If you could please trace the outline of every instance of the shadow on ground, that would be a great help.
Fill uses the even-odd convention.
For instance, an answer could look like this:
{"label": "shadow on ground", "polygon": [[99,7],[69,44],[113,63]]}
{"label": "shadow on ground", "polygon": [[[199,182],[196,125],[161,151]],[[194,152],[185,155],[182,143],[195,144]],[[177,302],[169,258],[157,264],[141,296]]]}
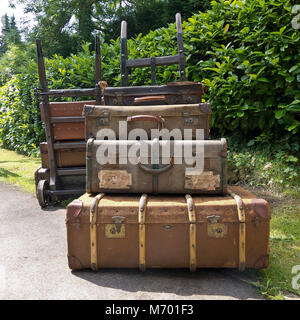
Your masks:
{"label": "shadow on ground", "polygon": [[8,178],[9,177],[19,177],[21,176],[8,170],[3,168],[0,168],[0,177]]}
{"label": "shadow on ground", "polygon": [[109,288],[120,289],[125,291],[134,292],[164,293],[174,294],[184,297],[189,297],[197,295],[228,297],[229,296],[238,299],[262,299],[257,290],[250,283],[255,281],[249,271],[241,272],[231,269],[198,269],[194,274],[185,269],[151,269],[143,273],[136,269],[103,269],[96,272],[90,270],[76,271],[72,271],[73,275],[92,283],[97,286]]}

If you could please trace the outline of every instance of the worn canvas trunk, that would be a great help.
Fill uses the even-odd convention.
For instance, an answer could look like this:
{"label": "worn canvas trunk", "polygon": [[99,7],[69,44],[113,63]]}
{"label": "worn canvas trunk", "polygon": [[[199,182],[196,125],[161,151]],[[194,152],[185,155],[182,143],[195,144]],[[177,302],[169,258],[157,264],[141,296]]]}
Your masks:
{"label": "worn canvas trunk", "polygon": [[143,271],[147,268],[189,268],[192,272],[199,268],[237,268],[241,270],[248,268],[267,268],[269,261],[269,232],[270,212],[268,203],[240,187],[230,187],[230,195],[220,196],[165,196],[111,195],[101,194],[94,196],[86,194],[70,203],[67,208],[66,219],[69,267],[74,270],[88,268],[95,270],[102,268],[139,268]]}
{"label": "worn canvas trunk", "polygon": [[[84,167],[86,164],[86,150],[81,148],[71,149],[65,148],[67,149],[60,149],[55,151],[56,164],[58,168],[75,167]],[[42,143],[40,143],[40,150],[42,165],[43,168],[49,168],[48,150],[46,141]]]}
{"label": "worn canvas trunk", "polygon": [[118,193],[169,193],[176,194],[180,193],[203,194],[222,194],[226,193],[227,183],[227,152],[226,139],[216,140],[201,140],[197,141],[193,140],[186,141],[180,140],[166,141],[155,139],[150,141],[96,140],[90,138],[87,143],[87,177],[86,189],[88,193],[97,193],[101,192]]}
{"label": "worn canvas trunk", "polygon": [[205,91],[205,87],[203,84],[186,81],[178,82],[169,83],[166,85],[144,86],[120,87],[106,87],[104,90],[104,100],[106,105],[132,106],[133,105],[156,105],[163,104],[161,105],[170,104],[170,105],[177,104],[192,104],[201,102],[201,98]]}
{"label": "worn canvas trunk", "polygon": [[[110,129],[114,131],[117,139],[127,140],[135,139],[130,138],[131,132],[135,135],[134,129],[144,129],[147,134],[147,138],[142,137],[141,139],[151,139],[151,129],[158,129],[162,135],[162,129],[167,129],[170,131],[177,129],[173,133],[176,139],[182,140],[184,136],[184,129],[189,129],[192,134],[191,139],[208,139],[209,135],[209,121],[211,113],[210,103],[199,103],[197,104],[168,105],[136,106],[103,106],[85,105],[83,113],[85,117],[86,129],[86,137],[89,138],[93,137],[99,139],[100,129]],[[196,129],[203,129],[200,135],[196,136]],[[161,139],[171,139],[167,134],[167,137]],[[179,134],[179,138],[175,135]]]}

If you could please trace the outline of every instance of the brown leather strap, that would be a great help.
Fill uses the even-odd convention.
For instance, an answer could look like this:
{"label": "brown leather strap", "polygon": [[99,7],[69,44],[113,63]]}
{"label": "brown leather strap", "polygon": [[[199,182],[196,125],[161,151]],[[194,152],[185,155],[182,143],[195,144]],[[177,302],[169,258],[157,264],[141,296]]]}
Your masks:
{"label": "brown leather strap", "polygon": [[189,245],[190,265],[190,271],[192,272],[196,271],[197,267],[196,250],[196,217],[195,208],[192,197],[188,194],[185,196],[188,208],[188,213],[190,225],[189,230]]}
{"label": "brown leather strap", "polygon": [[152,102],[167,102],[167,97],[164,95],[157,95],[155,96],[151,96],[137,97],[134,99],[134,103],[137,104]]}
{"label": "brown leather strap", "polygon": [[239,268],[238,266],[239,271],[243,271],[245,270],[246,262],[246,225],[245,220],[246,222],[245,209],[244,204],[240,196],[236,195],[235,193],[230,190],[228,190],[229,195],[233,197],[236,202],[237,206],[237,210],[239,223]]}
{"label": "brown leather strap", "polygon": [[146,250],[145,246],[146,236],[145,237],[146,233],[145,227],[146,228],[145,224],[146,214],[147,198],[148,198],[147,194],[143,194],[140,199],[139,204],[138,220],[139,228],[139,267],[141,271],[145,271],[146,269]]}
{"label": "brown leather strap", "polygon": [[97,271],[99,266],[98,263],[97,239],[97,224],[98,205],[100,200],[104,197],[104,193],[102,193],[93,198],[90,208],[90,240],[91,260],[91,266],[92,270]]}
{"label": "brown leather strap", "polygon": [[166,121],[161,116],[149,115],[136,115],[134,116],[128,116],[127,118],[127,122],[144,121],[150,121],[157,122],[162,124]]}

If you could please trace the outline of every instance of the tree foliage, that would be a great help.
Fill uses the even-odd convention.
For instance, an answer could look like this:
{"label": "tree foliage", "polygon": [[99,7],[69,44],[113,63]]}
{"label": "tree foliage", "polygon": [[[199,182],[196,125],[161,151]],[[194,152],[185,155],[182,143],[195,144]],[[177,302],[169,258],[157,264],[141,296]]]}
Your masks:
{"label": "tree foliage", "polygon": [[187,19],[193,12],[206,9],[209,5],[209,0],[200,1],[190,0],[185,1],[177,0],[170,1],[166,0],[50,0],[11,0],[12,5],[23,4],[25,7],[25,13],[34,13],[37,23],[28,36],[31,41],[38,37],[42,40],[45,45],[45,51],[46,56],[52,56],[55,52],[67,57],[70,53],[75,53],[80,49],[83,42],[94,42],[93,34],[99,33],[104,37],[107,42],[118,37],[120,33],[120,27],[122,19],[128,21],[128,35],[133,37],[140,33],[144,34],[159,27],[165,26],[174,19],[176,12],[181,12]]}
{"label": "tree foliage", "polygon": [[[298,139],[300,123],[296,116],[300,111],[300,32],[292,27],[291,22],[295,15],[292,11],[293,2],[286,0],[254,0],[250,1],[234,0],[212,1],[212,8],[206,12],[196,14],[183,22],[184,46],[187,59],[187,70],[188,80],[201,81],[209,87],[209,92],[203,97],[211,102],[213,113],[211,118],[212,134],[220,136],[235,134],[246,139],[249,145],[265,143],[272,146],[276,141],[295,153],[299,145]],[[28,141],[33,141],[31,149],[25,152],[33,152],[42,136],[42,127],[37,117],[39,110],[33,99],[33,89],[37,84],[37,74],[36,67],[32,67],[22,74],[15,77],[0,90],[0,137],[7,147],[22,151]],[[65,58],[58,54],[47,60],[46,65],[50,88],[94,87],[94,58],[87,43],[81,52]],[[128,41],[128,54],[131,59],[153,56],[172,55],[177,53],[176,28],[173,22],[168,26],[151,31],[145,36],[140,35]],[[101,41],[103,78],[112,86],[120,85],[120,44],[119,39],[105,43]],[[157,79],[160,84],[179,80],[178,66],[157,67]],[[150,68],[132,70],[130,76],[130,85],[150,84]],[[17,116],[11,116],[15,111]]]}
{"label": "tree foliage", "polygon": [[1,17],[1,21],[2,27],[1,26],[0,45],[0,58],[8,49],[10,44],[11,45],[17,45],[21,44],[21,35],[19,30],[16,24],[15,17],[13,16],[10,17],[6,14]]}

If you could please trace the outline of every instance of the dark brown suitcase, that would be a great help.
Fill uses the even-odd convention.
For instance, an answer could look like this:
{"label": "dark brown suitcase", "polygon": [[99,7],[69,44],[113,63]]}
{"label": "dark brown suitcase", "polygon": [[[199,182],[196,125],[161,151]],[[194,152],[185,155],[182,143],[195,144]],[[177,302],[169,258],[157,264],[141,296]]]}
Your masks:
{"label": "dark brown suitcase", "polygon": [[199,268],[237,268],[242,271],[246,268],[267,268],[269,263],[269,245],[270,211],[268,203],[262,199],[258,199],[251,193],[240,187],[231,187],[230,191],[231,195],[221,196],[163,196],[111,195],[101,194],[94,196],[86,194],[70,203],[67,208],[66,219],[68,250],[68,262],[71,270],[90,268],[97,270],[101,268],[140,268],[143,272],[147,268],[189,268],[192,272]]}
{"label": "dark brown suitcase", "polygon": [[[203,129],[203,139],[208,139],[209,135],[209,121],[211,113],[210,103],[199,103],[197,104],[170,105],[134,106],[103,106],[85,105],[83,112],[85,117],[86,135],[87,139],[92,137],[96,138],[99,131],[103,129],[110,129],[114,131],[117,139],[130,140],[127,135],[130,131],[138,128],[142,128],[146,131],[149,141],[151,138],[151,129],[168,129],[170,132],[175,129],[180,132],[181,137],[179,139],[184,139],[184,129],[192,129],[192,139],[196,139],[196,129]],[[120,138],[119,131],[120,121],[127,126],[126,137]]]}
{"label": "dark brown suitcase", "polygon": [[104,97],[105,105],[115,105],[123,106],[144,105],[171,104],[169,105],[178,104],[191,104],[200,103],[202,96],[205,92],[206,88],[203,84],[186,81],[180,82],[173,82],[166,85],[144,86],[120,87],[106,87],[104,90]]}
{"label": "dark brown suitcase", "polygon": [[[86,149],[85,147],[83,148],[72,148],[68,149],[68,148],[63,149],[55,150],[55,154],[56,164],[58,168],[75,167],[85,167],[86,163]],[[40,150],[42,165],[43,168],[49,168],[48,150],[46,141],[42,143],[40,143]],[[69,143],[65,143],[66,145]],[[81,141],[76,141],[79,142]]]}
{"label": "dark brown suitcase", "polygon": [[[96,101],[78,101],[76,102],[50,102],[50,112],[52,127],[52,131],[53,139],[56,141],[60,140],[64,141],[69,140],[85,140],[85,129],[84,118],[82,115],[83,108],[86,103],[92,104]],[[42,111],[41,109],[42,121],[44,120]],[[42,109],[42,104],[40,104],[40,108]]]}
{"label": "dark brown suitcase", "polygon": [[[200,194],[222,194],[226,193],[227,183],[227,150],[226,139],[214,140],[165,141],[156,139],[142,142],[146,147],[140,151],[135,151],[132,156],[131,151],[137,145],[138,141],[111,140],[95,140],[92,138],[87,141],[87,162],[86,166],[87,172],[87,180],[86,187],[87,193],[97,193],[101,192],[116,193],[153,193],[158,194],[162,193],[175,194],[183,193]],[[192,155],[199,161],[196,168],[192,163]],[[107,148],[111,148],[110,158],[105,159],[104,157],[107,152]],[[184,157],[186,151],[186,146],[190,147],[191,155]],[[128,156],[122,154],[121,149],[126,147]],[[165,155],[165,150],[169,151]],[[181,147],[181,153],[178,151]],[[151,164],[155,162],[159,162],[156,164]],[[193,173],[190,169],[194,169]]]}

